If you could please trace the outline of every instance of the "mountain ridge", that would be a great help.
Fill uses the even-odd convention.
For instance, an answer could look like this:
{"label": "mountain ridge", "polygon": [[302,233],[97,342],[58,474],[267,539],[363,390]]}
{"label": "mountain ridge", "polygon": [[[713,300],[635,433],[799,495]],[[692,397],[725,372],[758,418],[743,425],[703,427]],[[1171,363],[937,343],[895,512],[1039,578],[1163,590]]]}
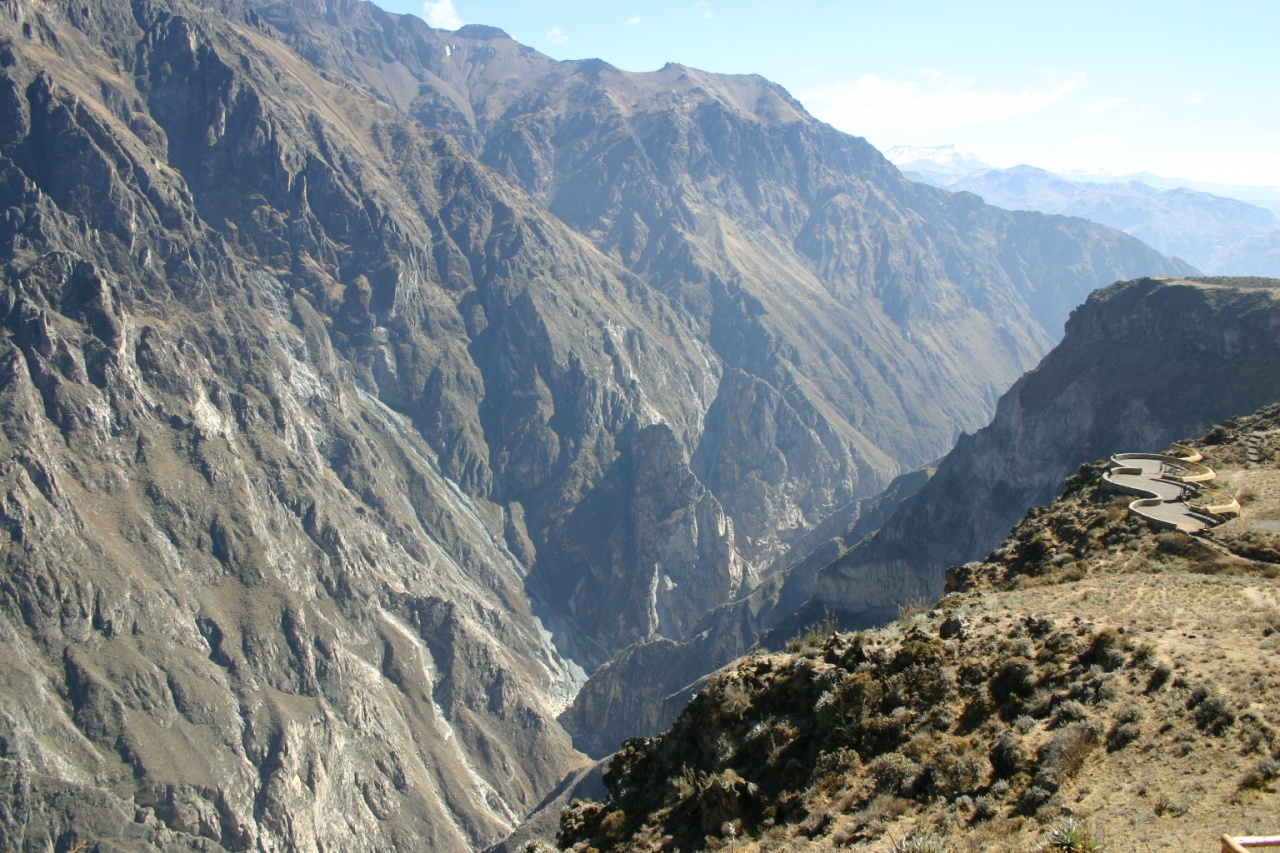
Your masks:
{"label": "mountain ridge", "polygon": [[[789,422],[791,435],[808,433],[798,455],[753,468],[738,450],[726,455],[710,430],[689,463],[735,522],[735,540],[750,584],[750,566],[778,557],[789,541],[830,510],[871,491],[861,482],[883,480],[900,469],[884,446],[887,441],[914,441],[908,457],[922,464],[948,447],[955,430],[940,428],[958,412],[976,410],[955,395],[977,377],[1020,371],[994,367],[1008,352],[1025,354],[1046,345],[1054,327],[1085,291],[1067,283],[1091,265],[1073,249],[1075,221],[1024,217],[998,222],[983,208],[905,183],[872,148],[798,115],[794,101],[777,87],[752,76],[725,78],[673,64],[650,74],[625,73],[597,60],[553,62],[509,40],[470,46],[455,34],[437,34],[410,17],[336,33],[290,24],[288,6],[258,7],[303,54],[354,67],[354,55],[334,60],[331,45],[355,39],[381,64],[407,69],[419,85],[400,108],[453,134],[485,162],[534,196],[612,258],[650,281],[686,314],[727,368],[718,400],[749,406],[750,418],[719,419],[720,404],[708,410],[711,425],[741,434]],[[956,236],[975,242],[1009,240],[1027,257],[951,258],[942,269],[927,255],[935,242]],[[894,232],[848,252],[842,234],[858,226],[863,201],[899,210]],[[1020,322],[975,333],[958,328],[988,315],[1011,316],[1027,310],[1038,319],[1033,342]],[[1026,280],[1031,269],[1037,279],[1025,296],[989,286],[953,286],[964,274]],[[801,192],[761,175],[764,150],[804,187]],[[899,375],[914,360],[955,366],[946,378]],[[872,323],[844,326],[850,307],[869,301],[884,313]],[[574,578],[535,571],[532,577],[548,597]],[[947,216],[946,225],[936,230],[902,207],[910,203]],[[940,283],[931,297],[917,292],[899,268]],[[781,124],[753,111],[762,96],[784,114]],[[779,515],[796,520],[777,534],[759,535]],[[616,562],[612,547],[588,558],[597,565]],[[557,564],[581,563],[582,554],[556,552]],[[641,97],[653,98],[661,109],[635,111]],[[988,407],[999,393],[989,386],[978,394]],[[821,348],[804,354],[794,344],[802,338]],[[597,574],[599,584],[616,585],[617,573]],[[704,174],[732,174],[732,181],[706,182]],[[731,146],[712,145],[708,133],[725,135]],[[896,429],[905,418],[922,437]],[[578,654],[604,659],[578,641]],[[777,486],[766,469],[785,472]],[[636,638],[612,642],[615,653]],[[758,93],[742,105],[741,91]],[[907,351],[889,360],[877,353]],[[940,327],[922,336],[926,322]]]}
{"label": "mountain ridge", "polygon": [[[888,153],[908,177],[954,191],[971,191],[996,206],[1084,217],[1126,231],[1165,252],[1188,260],[1210,275],[1280,275],[1280,258],[1268,253],[1280,232],[1275,211],[1264,205],[1264,188],[1238,195],[1213,194],[1214,187],[1161,179],[1146,173],[1118,178],[1065,175],[1027,165],[996,169],[966,154],[958,156],[950,150],[900,147]],[[1252,202],[1243,195],[1257,196]]]}
{"label": "mountain ridge", "polygon": [[946,568],[979,559],[991,552],[1028,508],[1051,499],[1059,483],[1083,462],[1171,440],[1280,395],[1275,328],[1277,280],[1210,278],[1190,281],[1142,279],[1101,288],[1071,315],[1063,341],[1001,398],[991,424],[961,438],[933,470],[916,472],[880,497],[871,526],[831,519],[839,533],[829,542],[767,577],[748,597],[715,609],[684,644],[655,643],[637,648],[631,656],[663,661],[646,668],[667,674],[664,680],[640,680],[637,687],[662,713],[641,713],[631,706],[618,708],[621,686],[641,679],[626,657],[590,678],[567,716],[591,708],[591,720],[626,720],[626,725],[594,726],[592,739],[578,742],[594,755],[606,754],[620,733],[658,732],[703,684],[684,665],[685,656],[726,663],[759,643],[770,649],[806,626],[836,617],[847,627],[868,627],[892,620],[902,604],[943,594]]}

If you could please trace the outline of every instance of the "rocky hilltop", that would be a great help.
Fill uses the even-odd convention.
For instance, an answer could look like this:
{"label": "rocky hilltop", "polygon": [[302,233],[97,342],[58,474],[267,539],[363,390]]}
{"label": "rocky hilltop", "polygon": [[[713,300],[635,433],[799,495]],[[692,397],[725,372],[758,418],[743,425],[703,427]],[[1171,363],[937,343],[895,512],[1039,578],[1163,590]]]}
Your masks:
{"label": "rocky hilltop", "polygon": [[1221,835],[1274,836],[1280,774],[1277,705],[1280,683],[1271,664],[1280,642],[1280,404],[1229,421],[1193,443],[1243,507],[1239,515],[1201,538],[1153,529],[1126,508],[1132,498],[1106,489],[1100,464],[1080,467],[1057,499],[1028,513],[989,560],[964,566],[957,590],[931,605],[903,608],[889,625],[857,633],[810,632],[795,637],[784,650],[756,652],[717,673],[666,734],[628,741],[603,775],[610,793],[598,801],[578,801],[565,811],[557,840],[563,850],[655,851],[673,849],[792,850],[963,851],[1213,849]]}
{"label": "rocky hilltop", "polygon": [[[6,661],[0,697],[0,847],[31,850],[97,840],[120,849],[470,849],[497,839],[583,758],[559,719],[588,676],[637,643],[692,636],[707,612],[751,591],[784,549],[841,507],[941,452],[958,430],[981,423],[1001,388],[1043,352],[1067,309],[1100,283],[1155,271],[1189,272],[1128,237],[1078,220],[1008,213],[905,181],[865,143],[822,126],[766,81],[672,69],[630,76],[599,63],[555,63],[485,27],[445,34],[363,3],[10,2],[0,5],[0,560],[0,641]],[[571,718],[579,735],[596,723],[588,713]]]}
{"label": "rocky hilltop", "polygon": [[1191,280],[1145,279],[1116,284],[1095,292],[1069,319],[1063,341],[1001,399],[991,424],[973,435],[963,435],[926,485],[901,503],[880,529],[819,572],[814,584],[816,610],[827,607],[869,622],[892,614],[900,602],[941,595],[945,568],[986,556],[1027,508],[1049,501],[1063,479],[1082,462],[1108,458],[1115,453],[1159,447],[1237,413],[1251,411],[1280,394],[1280,280],[1207,278]]}

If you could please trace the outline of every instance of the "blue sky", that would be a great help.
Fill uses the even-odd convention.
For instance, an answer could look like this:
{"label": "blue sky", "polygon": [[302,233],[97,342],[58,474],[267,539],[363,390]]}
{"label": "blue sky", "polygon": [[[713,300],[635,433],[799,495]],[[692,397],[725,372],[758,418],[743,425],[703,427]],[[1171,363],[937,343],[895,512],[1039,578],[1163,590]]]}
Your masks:
{"label": "blue sky", "polygon": [[997,166],[1028,164],[1059,170],[1085,169],[1120,174],[1140,171],[1206,181],[1280,186],[1280,0],[1220,0],[1213,2],[998,0],[887,2],[883,0],[567,0],[560,2],[496,0],[380,0],[389,11],[417,14],[436,27],[478,22],[500,27],[522,42],[558,59],[598,57],[629,71],[649,71],[671,61],[722,73],[758,73],[784,86],[816,116],[879,147],[954,144]]}

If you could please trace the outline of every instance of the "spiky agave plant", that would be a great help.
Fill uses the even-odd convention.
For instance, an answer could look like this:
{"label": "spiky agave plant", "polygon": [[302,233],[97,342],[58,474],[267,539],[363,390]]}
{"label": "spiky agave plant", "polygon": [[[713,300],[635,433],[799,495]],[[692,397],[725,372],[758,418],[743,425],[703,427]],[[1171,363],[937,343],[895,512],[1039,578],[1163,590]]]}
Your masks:
{"label": "spiky agave plant", "polygon": [[1069,817],[1056,827],[1050,831],[1041,849],[1045,853],[1101,853],[1103,846],[1094,836],[1086,824],[1073,817]]}

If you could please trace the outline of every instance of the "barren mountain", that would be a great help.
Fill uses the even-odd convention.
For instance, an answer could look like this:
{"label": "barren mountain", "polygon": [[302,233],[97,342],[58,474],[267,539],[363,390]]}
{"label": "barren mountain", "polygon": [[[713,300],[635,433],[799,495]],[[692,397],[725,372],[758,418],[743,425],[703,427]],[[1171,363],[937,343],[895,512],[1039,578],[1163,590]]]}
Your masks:
{"label": "barren mountain", "polygon": [[[600,61],[555,62],[490,27],[468,26],[455,33],[433,31],[414,18],[390,16],[367,4],[337,5],[320,17],[302,3],[259,6],[264,23],[324,73],[343,73],[392,107],[448,133],[602,251],[662,292],[706,350],[715,392],[698,434],[678,433],[682,470],[710,493],[733,523],[732,551],[746,580],[835,509],[880,490],[892,476],[942,455],[960,431],[984,424],[997,397],[1055,341],[1066,312],[1121,270],[1187,270],[1105,230],[1074,220],[1003,212],[905,181],[870,145],[813,120],[784,90],[758,77],[713,75],[673,64],[649,75],[624,72]],[[645,609],[653,596],[627,579],[656,586],[657,632],[666,638],[688,633],[692,613],[671,614],[663,588],[692,581],[652,566],[693,559],[690,553],[639,555],[630,540],[637,525],[622,510],[633,476],[621,472],[577,518],[550,518],[513,477],[495,485],[500,495],[534,509],[526,517],[540,557],[529,579],[550,600],[575,589],[572,605],[555,614],[576,630],[567,639],[577,656],[597,664],[655,629],[643,611],[626,613],[627,601]]]}
{"label": "barren mountain", "polygon": [[935,468],[899,478],[886,492],[828,520],[747,596],[711,611],[685,640],[661,639],[637,646],[593,674],[565,718],[593,721],[592,738],[577,741],[591,752],[606,753],[621,735],[656,732],[686,704],[701,683],[695,662],[726,663],[762,640],[770,646],[806,625],[836,616],[848,626],[866,627],[891,620],[904,602],[941,595],[947,567],[986,556],[1028,508],[1050,500],[1061,481],[1081,463],[1158,445],[1280,396],[1279,281],[1262,279],[1138,280],[1100,289],[1070,317],[1063,340],[1001,399],[991,424],[972,435],[965,434]]}
{"label": "barren mountain", "polygon": [[982,423],[1000,390],[1045,350],[1065,312],[1097,284],[1154,271],[1188,271],[1122,234],[1081,221],[1005,212],[904,181],[869,145],[817,123],[776,86],[676,68],[630,76],[599,63],[555,63],[485,27],[445,34],[362,3],[9,2],[0,7],[0,318],[0,638],[6,659],[0,698],[0,846],[34,850],[98,839],[122,849],[469,849],[497,839],[583,758],[558,719],[589,675],[637,643],[688,637],[708,612],[747,593],[785,549],[842,507],[943,451],[956,431]]}

